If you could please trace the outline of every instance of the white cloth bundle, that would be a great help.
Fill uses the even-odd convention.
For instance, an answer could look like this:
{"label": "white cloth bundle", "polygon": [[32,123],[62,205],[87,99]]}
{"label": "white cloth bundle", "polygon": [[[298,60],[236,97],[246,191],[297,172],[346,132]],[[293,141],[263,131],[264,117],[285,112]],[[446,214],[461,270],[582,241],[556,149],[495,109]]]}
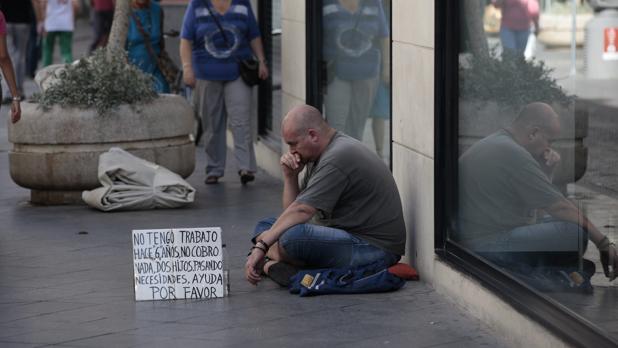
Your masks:
{"label": "white cloth bundle", "polygon": [[119,148],[114,147],[99,156],[98,177],[103,187],[88,191],[83,191],[82,198],[88,205],[104,211],[119,210],[129,210],[163,208],[173,208],[185,205],[194,201],[195,189],[178,175],[163,167],[137,157]]}

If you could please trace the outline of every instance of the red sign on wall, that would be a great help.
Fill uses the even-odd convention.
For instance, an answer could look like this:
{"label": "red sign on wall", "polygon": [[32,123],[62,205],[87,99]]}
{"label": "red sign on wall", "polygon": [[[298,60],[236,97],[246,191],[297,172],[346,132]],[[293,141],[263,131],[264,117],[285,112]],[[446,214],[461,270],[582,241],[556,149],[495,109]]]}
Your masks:
{"label": "red sign on wall", "polygon": [[603,59],[606,60],[618,60],[618,49],[617,51],[618,43],[618,28],[604,28],[604,32]]}

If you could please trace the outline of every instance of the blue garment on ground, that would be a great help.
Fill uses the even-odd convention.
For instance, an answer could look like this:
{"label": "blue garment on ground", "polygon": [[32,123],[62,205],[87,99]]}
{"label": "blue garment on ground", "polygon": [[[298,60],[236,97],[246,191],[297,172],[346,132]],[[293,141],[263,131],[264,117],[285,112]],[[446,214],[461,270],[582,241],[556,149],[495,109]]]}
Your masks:
{"label": "blue garment on ground", "polygon": [[[146,47],[144,37],[138,28],[132,16],[131,15],[127,37],[127,44],[128,58],[130,62],[138,67],[143,71],[153,76],[154,80],[155,88],[158,93],[170,93],[169,85],[160,71],[155,60]],[[162,39],[161,24],[161,10],[160,5],[156,2],[151,2],[149,8],[134,10],[133,11],[138,18],[145,32],[149,35],[152,48],[158,57],[161,49],[160,43]]]}
{"label": "blue garment on ground", "polygon": [[192,0],[185,13],[181,35],[182,38],[192,42],[192,62],[195,78],[203,80],[226,81],[233,81],[239,77],[239,71],[237,59],[246,59],[254,56],[249,43],[260,35],[259,29],[250,4],[247,0],[233,0],[228,11],[223,14],[215,13],[225,33],[226,42],[206,5],[207,0]]}
{"label": "blue garment on ground", "polygon": [[405,280],[394,275],[389,272],[386,263],[382,261],[378,261],[369,265],[348,268],[330,269],[304,270],[299,272],[291,278],[290,293],[297,294],[302,297],[329,294],[373,293],[394,291],[399,289],[405,284]]}

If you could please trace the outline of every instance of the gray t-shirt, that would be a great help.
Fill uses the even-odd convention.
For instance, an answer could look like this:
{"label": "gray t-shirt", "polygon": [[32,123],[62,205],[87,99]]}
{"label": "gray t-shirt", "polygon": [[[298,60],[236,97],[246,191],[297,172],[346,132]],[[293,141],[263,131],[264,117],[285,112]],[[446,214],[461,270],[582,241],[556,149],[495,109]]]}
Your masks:
{"label": "gray t-shirt", "polygon": [[301,191],[295,201],[306,204],[318,210],[314,220],[317,224],[342,229],[374,245],[392,253],[403,255],[405,251],[406,232],[399,193],[392,175],[381,159],[358,141],[342,133],[337,132],[319,160],[307,165],[307,173],[301,183]]}
{"label": "gray t-shirt", "polygon": [[517,227],[536,223],[536,210],[550,206],[563,198],[561,192],[552,184],[540,165],[527,150],[515,142],[508,132],[501,130],[479,141],[469,148],[459,159],[459,229],[454,237],[461,241],[480,238],[497,239],[501,232],[505,232]]}

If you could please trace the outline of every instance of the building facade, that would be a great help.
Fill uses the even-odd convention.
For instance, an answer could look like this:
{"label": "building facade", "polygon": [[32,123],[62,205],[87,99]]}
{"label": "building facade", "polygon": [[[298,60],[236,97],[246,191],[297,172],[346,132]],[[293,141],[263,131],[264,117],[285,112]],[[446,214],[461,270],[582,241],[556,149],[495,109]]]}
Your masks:
{"label": "building facade", "polygon": [[[294,106],[305,103],[318,107],[330,123],[363,141],[388,163],[399,187],[408,234],[405,260],[417,268],[423,280],[518,346],[615,346],[618,341],[618,318],[615,313],[618,288],[604,276],[602,253],[578,229],[574,240],[577,259],[574,264],[553,264],[568,251],[550,247],[571,237],[559,237],[535,242],[534,237],[517,248],[507,241],[508,252],[533,254],[550,263],[515,262],[515,267],[505,266],[462,238],[462,221],[468,213],[463,199],[468,193],[460,156],[481,139],[513,124],[523,106],[540,101],[552,106],[561,121],[561,129],[552,135],[538,122],[528,125],[530,139],[544,140],[561,158],[551,174],[537,174],[541,185],[550,184],[556,200],[565,199],[590,220],[600,234],[615,240],[614,221],[618,195],[613,182],[617,157],[611,150],[616,127],[611,117],[618,110],[617,75],[601,80],[587,78],[585,53],[590,42],[601,39],[618,26],[608,24],[599,36],[582,37],[584,26],[605,10],[577,1],[507,1],[499,10],[488,1],[330,0],[252,0],[259,20],[272,77],[256,89],[256,148],[259,165],[273,176],[280,177],[279,158],[286,147],[279,134],[281,117]],[[517,165],[501,174],[488,174],[487,182],[499,175],[514,194],[522,196],[532,179],[515,184],[509,175],[523,167]],[[480,202],[499,225],[510,203],[501,196],[502,201]],[[536,223],[551,213],[552,202],[533,207]],[[523,47],[511,49],[508,34],[526,33]],[[611,43],[605,45],[603,64],[613,67]],[[546,159],[537,159],[531,151],[523,156],[539,163],[530,165],[543,171]],[[518,13],[507,4],[526,2],[527,8]],[[483,172],[490,172],[493,167],[489,163]],[[514,148],[530,148],[518,143]],[[506,164],[517,159],[506,158]]]}

